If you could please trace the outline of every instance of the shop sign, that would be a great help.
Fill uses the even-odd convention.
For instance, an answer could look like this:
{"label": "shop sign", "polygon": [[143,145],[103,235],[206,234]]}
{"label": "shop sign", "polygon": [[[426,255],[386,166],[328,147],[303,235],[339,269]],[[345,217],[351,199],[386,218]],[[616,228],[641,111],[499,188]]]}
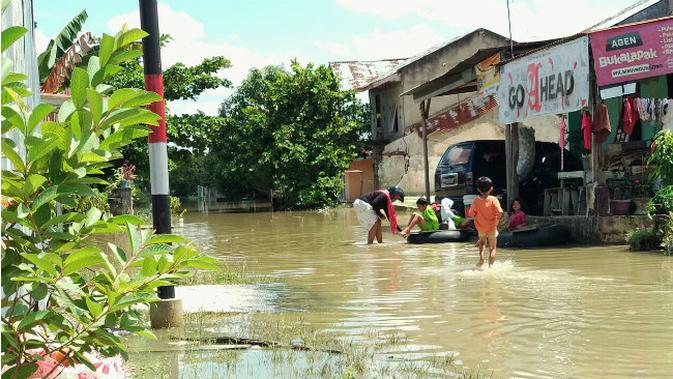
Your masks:
{"label": "shop sign", "polygon": [[500,68],[500,84],[498,90],[499,116],[501,122],[506,124],[523,121],[534,116],[549,114],[557,114],[575,111],[580,109],[588,103],[589,93],[589,74],[588,37],[581,37],[572,41],[531,54],[506,64]]}
{"label": "shop sign", "polygon": [[615,28],[591,33],[590,37],[594,61],[594,68],[598,85],[600,86],[637,80],[650,77],[668,74],[673,72],[673,19],[668,19],[624,27]]}
{"label": "shop sign", "polygon": [[500,51],[482,61],[474,66],[476,78],[477,78],[478,92],[480,96],[484,97],[496,94],[497,88],[499,84],[499,75],[496,67],[500,60]]}

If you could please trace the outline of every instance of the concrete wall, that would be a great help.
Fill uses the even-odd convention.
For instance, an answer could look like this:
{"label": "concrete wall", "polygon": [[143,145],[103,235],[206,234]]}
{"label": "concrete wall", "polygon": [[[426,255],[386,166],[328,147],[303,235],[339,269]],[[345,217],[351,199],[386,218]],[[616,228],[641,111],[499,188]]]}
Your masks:
{"label": "concrete wall", "polygon": [[[378,166],[378,177],[380,187],[398,184],[410,195],[421,195],[425,192],[423,159],[422,150],[422,141],[418,133],[411,133],[384,146],[381,162]],[[497,107],[484,116],[450,131],[438,131],[428,136],[428,149],[430,173],[430,191],[434,193],[434,172],[441,157],[448,147],[456,143],[473,140],[504,140],[504,126],[498,121],[498,111]],[[559,134],[558,120],[556,116],[540,116],[532,119],[523,125],[534,127],[536,141],[553,142],[558,142]]]}

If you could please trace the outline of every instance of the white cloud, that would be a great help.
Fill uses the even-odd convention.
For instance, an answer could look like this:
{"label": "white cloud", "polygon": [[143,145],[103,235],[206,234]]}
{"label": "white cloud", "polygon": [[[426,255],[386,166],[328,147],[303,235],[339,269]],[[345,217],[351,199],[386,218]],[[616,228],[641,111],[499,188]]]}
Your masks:
{"label": "white cloud", "polygon": [[[162,51],[162,64],[164,68],[178,62],[188,65],[197,65],[205,58],[220,55],[225,57],[231,61],[232,67],[217,74],[232,81],[235,86],[239,85],[251,68],[284,63],[288,62],[297,55],[290,50],[280,55],[261,53],[239,45],[241,36],[232,35],[225,40],[216,41],[208,36],[202,23],[185,12],[175,10],[163,3],[159,3],[158,7],[159,15],[159,29],[162,34],[170,34],[173,39]],[[216,114],[220,104],[231,91],[226,89],[207,90],[195,101],[174,101],[169,104],[172,113],[193,113],[199,110],[211,115]],[[138,10],[113,17],[108,21],[107,26],[110,33],[116,33],[125,23],[130,27],[139,27],[139,15]]]}
{"label": "white cloud", "polygon": [[[440,23],[459,30],[459,34],[483,27],[504,35],[508,35],[506,0],[474,0],[467,2],[436,0],[370,0],[366,1],[356,0],[336,0],[337,5],[349,10],[370,15],[389,20],[394,20],[409,16]],[[614,14],[632,4],[635,0],[618,0],[599,2],[588,0],[569,0],[559,1],[537,0],[514,0],[510,2],[513,39],[521,41],[558,37],[576,33]]]}
{"label": "white cloud", "polygon": [[446,39],[435,31],[429,26],[425,24],[420,24],[407,29],[401,30],[385,31],[377,28],[367,35],[351,36],[346,42],[317,42],[316,45],[332,54],[336,59],[343,60],[347,59],[370,60],[393,58],[404,58],[413,56],[426,49],[441,42]]}

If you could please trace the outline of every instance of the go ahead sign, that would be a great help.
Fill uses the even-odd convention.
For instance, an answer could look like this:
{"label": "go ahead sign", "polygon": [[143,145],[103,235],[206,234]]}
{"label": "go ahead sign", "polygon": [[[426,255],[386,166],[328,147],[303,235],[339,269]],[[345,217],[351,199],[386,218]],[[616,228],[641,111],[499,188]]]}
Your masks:
{"label": "go ahead sign", "polygon": [[623,27],[619,27],[596,32],[590,35],[597,82],[599,86],[603,86],[637,80],[649,77],[663,75],[673,72],[673,19],[669,18],[658,21]]}
{"label": "go ahead sign", "polygon": [[589,96],[589,74],[588,37],[584,36],[563,44],[531,54],[506,64],[501,67],[498,92],[499,114],[500,121],[506,124],[523,121],[530,117],[539,115],[564,113],[578,110],[587,105]]}

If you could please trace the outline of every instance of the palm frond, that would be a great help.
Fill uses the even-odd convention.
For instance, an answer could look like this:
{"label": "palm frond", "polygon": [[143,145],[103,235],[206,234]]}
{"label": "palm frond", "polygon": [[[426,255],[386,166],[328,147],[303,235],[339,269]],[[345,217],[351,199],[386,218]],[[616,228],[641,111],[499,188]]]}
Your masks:
{"label": "palm frond", "polygon": [[96,40],[90,32],[86,32],[76,39],[55,64],[51,69],[43,83],[41,88],[41,92],[46,93],[56,93],[69,77],[73,69],[82,61],[82,57],[92,50],[96,43]]}
{"label": "palm frond", "polygon": [[86,10],[82,10],[80,13],[67,23],[63,29],[57,34],[55,38],[50,41],[45,51],[38,55],[38,63],[41,81],[43,81],[47,76],[56,63],[72,45],[81,31],[84,23],[88,17]]}

